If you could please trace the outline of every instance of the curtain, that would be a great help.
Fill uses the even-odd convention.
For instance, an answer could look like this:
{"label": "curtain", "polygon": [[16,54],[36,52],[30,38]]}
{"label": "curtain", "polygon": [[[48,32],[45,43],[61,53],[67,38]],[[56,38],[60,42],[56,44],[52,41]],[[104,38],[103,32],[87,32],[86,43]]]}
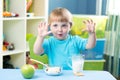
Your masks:
{"label": "curtain", "polygon": [[108,57],[107,66],[108,71],[110,72],[116,77],[120,76],[120,11],[119,7],[120,9],[120,4],[117,3],[120,3],[120,0],[108,0],[107,3],[107,10],[108,20],[105,34],[106,40],[105,49],[105,53]]}

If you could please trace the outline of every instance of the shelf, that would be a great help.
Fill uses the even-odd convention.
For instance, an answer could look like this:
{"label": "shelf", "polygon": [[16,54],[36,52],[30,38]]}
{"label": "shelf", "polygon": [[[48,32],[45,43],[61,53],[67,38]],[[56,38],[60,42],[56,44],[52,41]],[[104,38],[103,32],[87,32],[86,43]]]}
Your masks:
{"label": "shelf", "polygon": [[8,20],[23,20],[25,18],[23,17],[7,17],[2,19],[5,21]]}
{"label": "shelf", "polygon": [[27,20],[39,19],[45,19],[44,15],[43,17],[41,16],[42,17],[36,16],[34,17],[27,17]]}
{"label": "shelf", "polygon": [[[15,68],[19,68],[23,65],[26,64],[26,52],[29,52],[29,46],[27,44],[26,38],[26,34],[31,33],[29,34],[37,35],[37,28],[39,24],[40,21],[45,20],[47,19],[48,11],[48,0],[33,0],[33,3],[31,7],[33,9],[29,12],[34,14],[35,15],[27,17],[26,5],[26,1],[28,0],[7,0],[9,1],[9,5],[6,6],[10,6],[6,9],[5,9],[5,5],[3,4],[4,0],[0,0],[0,37],[1,35],[0,40],[0,69],[2,69],[4,64],[3,63],[3,57],[7,55],[11,56],[10,64],[14,65]],[[6,12],[13,13],[20,15],[16,17],[3,17],[3,15],[3,11],[4,13],[7,9],[8,11]],[[3,42],[9,43],[13,43],[15,48],[14,50],[11,50],[9,51],[6,46],[10,45],[8,44],[4,44],[4,45],[5,49],[3,51]],[[12,16],[8,14],[7,14],[5,15],[4,16]]]}
{"label": "shelf", "polygon": [[2,56],[9,55],[17,54],[25,52],[22,50],[13,50],[11,51],[3,51],[1,54]]}

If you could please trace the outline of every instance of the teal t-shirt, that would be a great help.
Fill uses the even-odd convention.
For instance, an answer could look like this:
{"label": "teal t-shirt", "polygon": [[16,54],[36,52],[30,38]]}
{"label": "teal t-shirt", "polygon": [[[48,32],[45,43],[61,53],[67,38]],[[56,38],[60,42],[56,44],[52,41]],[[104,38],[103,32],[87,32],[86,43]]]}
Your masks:
{"label": "teal t-shirt", "polygon": [[67,39],[63,40],[59,40],[54,37],[53,36],[49,38],[44,40],[43,44],[44,52],[45,53],[48,55],[49,65],[52,66],[60,66],[64,69],[66,70],[70,69],[70,68],[67,63],[69,57],[70,59],[71,55],[76,54],[80,54],[80,50],[81,51],[85,50],[85,48],[87,41],[86,39],[82,39],[81,37],[77,36],[75,36],[69,35]]}

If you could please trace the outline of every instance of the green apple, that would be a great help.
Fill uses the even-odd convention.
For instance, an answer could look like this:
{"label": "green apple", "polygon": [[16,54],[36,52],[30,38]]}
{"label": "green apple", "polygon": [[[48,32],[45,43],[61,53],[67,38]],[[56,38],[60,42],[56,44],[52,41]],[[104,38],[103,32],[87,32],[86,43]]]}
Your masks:
{"label": "green apple", "polygon": [[30,64],[26,64],[21,67],[21,72],[24,78],[25,78],[29,79],[33,77],[35,72],[35,68],[31,65]]}

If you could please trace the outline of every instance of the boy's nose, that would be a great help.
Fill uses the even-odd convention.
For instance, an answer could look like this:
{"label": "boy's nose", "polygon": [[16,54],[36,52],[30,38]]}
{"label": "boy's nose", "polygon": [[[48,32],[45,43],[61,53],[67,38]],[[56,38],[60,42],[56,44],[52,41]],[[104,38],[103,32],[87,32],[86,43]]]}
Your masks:
{"label": "boy's nose", "polygon": [[62,31],[62,27],[60,25],[58,28],[59,31]]}

